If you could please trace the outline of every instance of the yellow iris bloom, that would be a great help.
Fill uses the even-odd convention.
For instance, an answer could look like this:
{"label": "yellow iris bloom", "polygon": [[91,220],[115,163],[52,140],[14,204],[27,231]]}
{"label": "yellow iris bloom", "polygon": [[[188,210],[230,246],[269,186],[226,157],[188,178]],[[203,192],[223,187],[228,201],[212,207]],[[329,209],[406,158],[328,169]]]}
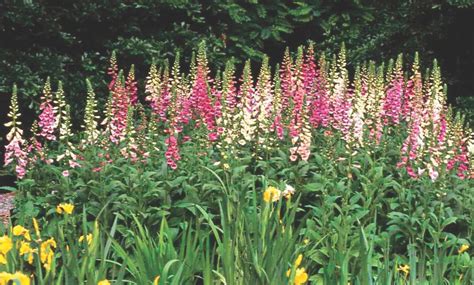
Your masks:
{"label": "yellow iris bloom", "polygon": [[470,248],[469,245],[465,244],[461,245],[461,246],[458,251],[459,254],[461,254],[468,250]]}
{"label": "yellow iris bloom", "polygon": [[33,253],[37,253],[37,249],[32,249],[29,242],[27,242],[21,241],[19,252],[20,256],[27,255],[27,259],[29,264],[32,264],[33,262]]}
{"label": "yellow iris bloom", "polygon": [[92,234],[87,234],[85,238],[84,236],[85,235],[80,236],[78,240],[80,242],[81,242],[85,239],[86,239],[88,245],[90,245],[92,241]]}
{"label": "yellow iris bloom", "polygon": [[62,213],[68,214],[72,214],[74,207],[74,205],[69,203],[60,203],[56,208],[56,212],[59,214],[64,214]]}
{"label": "yellow iris bloom", "polygon": [[[303,258],[303,254],[299,254],[297,258],[296,259],[294,264],[297,269],[296,268],[294,279],[294,285],[301,285],[307,282],[309,277],[305,270],[305,268],[297,268],[301,265]],[[287,277],[290,277],[291,275],[291,267],[286,273]]]}
{"label": "yellow iris bloom", "polygon": [[31,236],[30,235],[29,230],[20,225],[18,225],[14,227],[12,231],[14,236],[23,236],[26,240],[30,241],[31,240]]}
{"label": "yellow iris bloom", "polygon": [[12,249],[13,245],[12,241],[9,236],[5,235],[1,237],[0,238],[0,264],[7,264],[6,254]]}
{"label": "yellow iris bloom", "polygon": [[298,268],[297,270],[296,268],[296,273],[294,281],[294,285],[300,285],[306,283],[308,279],[308,275],[305,270],[305,268]]}
{"label": "yellow iris bloom", "polygon": [[30,278],[26,275],[20,272],[16,272],[15,274],[5,273],[7,272],[1,272],[0,275],[0,285],[5,285],[9,284],[10,281],[14,281],[14,284],[26,285],[30,285]]}
{"label": "yellow iris bloom", "polygon": [[0,272],[0,285],[7,285],[8,283],[11,279],[13,275],[9,273],[5,272]]}
{"label": "yellow iris bloom", "polygon": [[[5,255],[1,254],[0,255],[0,264],[4,264],[5,265],[7,264],[7,260]],[[0,285],[2,285],[1,282]]]}
{"label": "yellow iris bloom", "polygon": [[1,237],[0,238],[0,254],[6,255],[11,249],[12,249],[13,245],[12,241],[9,236],[5,235]]}
{"label": "yellow iris bloom", "polygon": [[267,188],[264,193],[263,196],[264,201],[268,203],[273,202],[275,202],[279,200],[281,195],[281,191],[276,188],[272,186],[271,186]]}
{"label": "yellow iris bloom", "polygon": [[405,275],[408,275],[410,270],[410,269],[409,265],[402,265],[400,266],[399,266],[397,270],[405,273]]}
{"label": "yellow iris bloom", "polygon": [[42,243],[41,244],[40,255],[40,259],[44,266],[46,270],[50,270],[54,255],[54,249],[58,246],[53,238],[50,238],[50,239]]}

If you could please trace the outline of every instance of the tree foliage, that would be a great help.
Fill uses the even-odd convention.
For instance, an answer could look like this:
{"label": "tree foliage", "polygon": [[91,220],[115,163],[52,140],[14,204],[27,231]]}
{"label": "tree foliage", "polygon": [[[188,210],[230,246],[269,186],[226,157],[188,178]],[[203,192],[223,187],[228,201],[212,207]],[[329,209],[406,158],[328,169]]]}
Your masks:
{"label": "tree foliage", "polygon": [[[103,83],[105,79],[104,68],[111,51],[117,50],[122,63],[143,62],[143,66],[137,66],[137,73],[144,74],[146,68],[152,61],[161,62],[174,57],[174,53],[190,54],[198,41],[207,40],[209,61],[223,69],[227,58],[234,57],[240,64],[247,59],[260,62],[266,54],[278,61],[287,45],[293,49],[309,39],[315,42],[317,52],[335,52],[344,41],[349,51],[349,64],[371,59],[386,60],[401,52],[412,54],[417,50],[425,55],[424,62],[430,62],[433,57],[438,57],[449,85],[455,87],[449,94],[457,96],[473,93],[474,87],[469,81],[473,74],[470,67],[474,63],[470,14],[473,10],[473,0],[383,1],[339,0],[331,1],[316,0],[306,1],[221,0],[217,1],[177,0],[154,1],[150,0],[129,1],[117,0],[81,1],[30,0],[4,0],[0,6],[0,93],[8,94],[13,83],[18,82],[19,94],[31,96],[30,107],[37,103],[42,84],[48,75],[55,81],[62,80],[79,104],[85,104],[86,87],[83,82],[74,81],[79,76],[89,76],[92,82]],[[97,95],[105,100],[106,89]]]}

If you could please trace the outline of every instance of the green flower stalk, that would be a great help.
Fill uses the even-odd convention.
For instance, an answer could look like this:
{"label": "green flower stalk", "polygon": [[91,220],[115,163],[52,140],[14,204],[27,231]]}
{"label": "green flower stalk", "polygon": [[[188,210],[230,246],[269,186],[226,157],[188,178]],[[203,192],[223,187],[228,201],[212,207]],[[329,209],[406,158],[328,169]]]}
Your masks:
{"label": "green flower stalk", "polygon": [[135,77],[135,68],[134,64],[132,64],[129,71],[125,85],[129,97],[130,103],[133,107],[134,106],[138,103],[138,92],[137,83]]}
{"label": "green flower stalk", "polygon": [[369,115],[372,115],[370,132],[369,136],[369,140],[374,142],[377,144],[380,142],[383,130],[382,118],[383,114],[383,104],[385,95],[384,72],[384,65],[382,64],[377,70],[375,85],[375,92],[374,103],[372,111]]}
{"label": "green flower stalk", "polygon": [[365,69],[361,69],[360,66],[357,66],[355,72],[354,78],[354,82],[353,109],[351,115],[351,119],[353,122],[353,134],[352,138],[354,143],[359,146],[363,146],[364,122],[365,106],[366,84],[362,79],[363,73]]}
{"label": "green flower stalk", "polygon": [[160,112],[159,107],[159,103],[161,91],[162,84],[161,83],[161,71],[158,70],[154,62],[150,67],[149,73],[147,77],[145,89],[146,96],[145,100],[149,102],[151,108],[154,114],[158,114]]}
{"label": "green flower stalk", "polygon": [[182,96],[185,96],[182,88],[180,70],[180,52],[176,52],[175,58],[173,66],[171,71],[170,86],[170,100],[168,108],[168,116],[170,125],[173,129],[177,127],[178,121],[178,116],[181,110]]}
{"label": "green flower stalk", "polygon": [[267,141],[269,132],[271,131],[272,117],[272,111],[273,94],[271,78],[271,73],[269,65],[269,59],[266,55],[263,60],[258,79],[256,89],[256,98],[258,111],[257,118],[257,126],[258,136],[257,134],[258,145],[262,147],[263,149],[267,149],[268,147]]}
{"label": "green flower stalk", "polygon": [[60,80],[58,83],[58,88],[53,99],[54,108],[56,115],[56,123],[59,128],[59,136],[60,140],[68,141],[68,140],[71,135],[71,130],[72,126],[70,112],[70,106],[66,103],[64,95],[63,85]]}
{"label": "green flower stalk", "polygon": [[150,151],[157,152],[159,151],[158,144],[158,125],[157,123],[158,119],[156,113],[152,112],[149,119],[147,127],[146,141],[148,145],[148,150]]}
{"label": "green flower stalk", "polygon": [[56,122],[57,126],[55,127],[59,127],[62,125],[66,111],[65,112],[66,106],[66,101],[65,101],[63,85],[62,81],[59,81],[58,84],[57,90],[54,95],[53,97],[53,101],[52,101],[54,106],[53,108],[55,112],[56,116]]}
{"label": "green flower stalk", "polygon": [[288,46],[285,50],[282,63],[281,64],[280,77],[281,85],[281,91],[282,97],[281,95],[282,113],[282,119],[286,120],[282,123],[286,126],[288,123],[287,119],[291,118],[292,108],[293,90],[294,86],[293,77],[294,70],[293,61],[289,51]]}
{"label": "green flower stalk", "polygon": [[352,111],[352,96],[351,92],[348,92],[349,83],[348,76],[348,72],[346,66],[346,55],[345,46],[342,45],[338,56],[333,58],[331,65],[329,79],[330,84],[329,93],[329,114],[331,114],[331,122],[333,128],[341,132],[346,142],[351,141],[352,133],[351,131],[352,127],[352,122],[350,119],[350,115]]}
{"label": "green flower stalk", "polygon": [[7,141],[18,140],[22,140],[23,132],[21,128],[21,123],[20,118],[21,114],[19,110],[18,104],[17,93],[17,87],[14,83],[11,99],[9,111],[7,115],[10,120],[9,122],[4,124],[4,126],[10,128],[10,130],[7,135],[6,137]]}
{"label": "green flower stalk", "polygon": [[444,110],[446,103],[446,97],[445,93],[443,89],[443,84],[441,78],[441,72],[436,59],[433,62],[433,66],[431,74],[429,79],[430,85],[429,83],[430,88],[429,92],[428,105],[431,110],[431,116],[432,122],[438,122],[442,113]]}
{"label": "green flower stalk", "polygon": [[253,79],[251,73],[250,61],[246,61],[243,73],[243,82],[240,91],[241,103],[239,108],[240,110],[238,117],[238,121],[235,123],[234,128],[240,128],[241,139],[239,141],[240,145],[245,145],[253,141],[257,126],[256,125],[256,119],[258,110],[254,95]]}
{"label": "green flower stalk", "polygon": [[85,142],[89,144],[93,144],[97,139],[100,133],[98,129],[98,119],[99,119],[97,107],[97,103],[92,85],[89,79],[86,79],[87,91],[87,99],[86,103],[84,119],[84,123],[81,127],[85,129]]}
{"label": "green flower stalk", "polygon": [[108,86],[110,92],[111,90],[111,93],[114,89],[116,82],[118,78],[118,67],[116,53],[117,52],[113,51],[112,52],[109,62],[108,75],[111,76],[111,80]]}
{"label": "green flower stalk", "polygon": [[229,157],[224,153],[232,153],[235,147],[234,143],[238,135],[238,131],[233,126],[237,112],[237,94],[235,76],[235,67],[232,59],[226,62],[225,70],[222,73],[221,104],[221,116],[218,117],[216,121],[217,127],[222,129],[221,139],[218,143],[217,146],[223,157]]}
{"label": "green flower stalk", "polygon": [[71,130],[72,126],[70,112],[70,105],[66,104],[63,112],[62,117],[61,123],[59,129],[59,134],[60,140],[69,141],[69,139],[72,135],[72,131]]}
{"label": "green flower stalk", "polygon": [[[275,133],[279,140],[283,140],[284,136],[284,130],[282,120],[282,99],[283,101],[282,94],[280,74],[280,67],[278,63],[275,68],[275,73],[273,79],[274,93],[272,105],[272,123],[271,127],[273,132]],[[276,145],[275,141],[271,144],[274,146]]]}

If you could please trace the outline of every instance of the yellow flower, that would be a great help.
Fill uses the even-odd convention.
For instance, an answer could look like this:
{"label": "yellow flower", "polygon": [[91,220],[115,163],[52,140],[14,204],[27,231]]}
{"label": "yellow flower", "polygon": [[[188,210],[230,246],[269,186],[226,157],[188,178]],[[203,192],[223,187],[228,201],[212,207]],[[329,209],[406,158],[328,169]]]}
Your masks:
{"label": "yellow flower", "polygon": [[11,280],[13,275],[9,273],[5,272],[0,272],[0,285],[7,285],[10,280]]}
{"label": "yellow flower", "polygon": [[[20,285],[30,285],[30,278],[26,275],[20,272],[15,272],[17,273],[13,274],[11,280],[19,282]],[[13,284],[17,284],[19,283],[15,283]]]}
{"label": "yellow flower", "polygon": [[25,237],[26,240],[30,241],[31,239],[30,235],[29,230],[20,225],[18,225],[14,227],[12,231],[14,236],[21,236]]}
{"label": "yellow flower", "polygon": [[34,217],[33,219],[33,226],[35,230],[36,236],[37,234],[37,239],[40,239],[40,232],[37,220]]}
{"label": "yellow flower", "polygon": [[46,270],[46,271],[50,271],[53,259],[53,253],[52,251],[49,255],[48,253],[47,262],[43,264],[43,265]]}
{"label": "yellow flower", "polygon": [[468,250],[470,248],[469,245],[465,244],[461,245],[461,246],[458,251],[459,254],[461,254]]}
{"label": "yellow flower", "polygon": [[49,271],[53,260],[54,255],[54,251],[53,249],[57,247],[55,240],[51,237],[50,239],[42,243],[41,244],[40,255],[40,259],[43,264],[45,268],[45,269]]}
{"label": "yellow flower", "polygon": [[23,255],[31,251],[30,243],[28,242],[21,241],[20,245],[19,254],[22,255]]}
{"label": "yellow flower", "polygon": [[295,261],[295,267],[299,267],[301,264],[303,257],[302,253],[301,255],[300,253]]}
{"label": "yellow flower", "polygon": [[307,237],[306,239],[303,240],[305,241],[303,241],[305,245],[309,244],[310,241]]}
{"label": "yellow flower", "polygon": [[12,249],[13,245],[12,241],[9,236],[5,235],[1,237],[0,238],[0,264],[7,264],[6,254]]}
{"label": "yellow flower", "polygon": [[[92,234],[87,234],[85,239],[86,239],[88,245],[90,245],[92,241]],[[78,241],[81,242],[84,240],[84,236],[82,236],[84,235],[80,236]]]}
{"label": "yellow flower", "polygon": [[28,242],[21,241],[21,243],[19,251],[20,256],[27,255],[28,261],[28,263],[32,264],[33,262],[33,253],[37,253],[37,249],[33,249],[30,247],[30,243]]}
{"label": "yellow flower", "polygon": [[300,285],[306,283],[308,279],[308,274],[306,273],[304,268],[298,268],[300,269],[296,269],[296,273],[295,277],[294,282],[295,285]]}
{"label": "yellow flower", "polygon": [[[0,255],[0,264],[4,264],[5,265],[7,264],[7,260],[5,255],[1,254]],[[1,282],[0,284],[1,285]]]}
{"label": "yellow flower", "polygon": [[160,276],[158,275],[154,280],[153,285],[159,285]]}
{"label": "yellow flower", "polygon": [[405,275],[408,275],[410,270],[410,269],[409,265],[400,265],[397,270],[405,273]]}
{"label": "yellow flower", "polygon": [[263,195],[263,198],[265,202],[269,203],[270,201],[275,202],[279,200],[281,195],[281,191],[276,188],[272,186],[269,186],[265,191]]}
{"label": "yellow flower", "polygon": [[12,249],[13,245],[12,241],[9,236],[5,235],[1,237],[0,238],[0,254],[6,254]]}
{"label": "yellow flower", "polygon": [[97,285],[110,285],[111,283],[106,279],[99,281]]}
{"label": "yellow flower", "polygon": [[[9,284],[10,281],[14,281],[14,284],[25,285],[30,285],[30,278],[26,275],[20,272],[16,272],[15,274],[11,274],[6,272],[1,272],[0,275],[0,285],[5,285]],[[16,280],[16,284],[15,282]]]}
{"label": "yellow flower", "polygon": [[72,214],[74,207],[74,205],[69,203],[62,203],[56,207],[56,211],[58,214],[62,214],[63,212],[67,214]]}

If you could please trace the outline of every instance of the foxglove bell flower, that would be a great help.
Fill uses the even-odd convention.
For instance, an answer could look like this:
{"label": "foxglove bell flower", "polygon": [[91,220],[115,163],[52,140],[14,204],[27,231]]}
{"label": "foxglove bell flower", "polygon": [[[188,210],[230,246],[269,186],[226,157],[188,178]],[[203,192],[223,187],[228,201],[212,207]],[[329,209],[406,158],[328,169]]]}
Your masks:
{"label": "foxglove bell flower", "polygon": [[20,114],[18,105],[17,96],[17,89],[16,85],[14,85],[8,114],[6,115],[12,120],[4,125],[10,128],[6,138],[8,142],[5,148],[4,165],[7,166],[14,162],[15,167],[15,171],[19,179],[21,179],[25,176],[26,172],[26,168],[28,163],[27,153],[24,149],[25,142],[23,138],[23,130],[21,129]]}

